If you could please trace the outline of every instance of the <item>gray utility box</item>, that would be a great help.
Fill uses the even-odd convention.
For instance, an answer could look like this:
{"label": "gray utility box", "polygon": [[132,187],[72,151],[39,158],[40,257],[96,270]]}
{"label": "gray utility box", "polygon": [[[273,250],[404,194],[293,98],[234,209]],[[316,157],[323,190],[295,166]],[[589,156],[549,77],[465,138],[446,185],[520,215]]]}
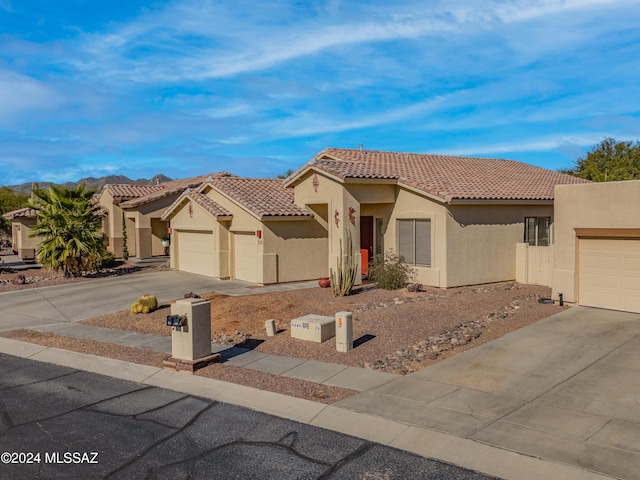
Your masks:
{"label": "gray utility box", "polygon": [[335,317],[310,314],[298,318],[291,321],[291,337],[294,338],[321,343],[335,336]]}
{"label": "gray utility box", "polygon": [[211,355],[211,313],[210,302],[206,300],[191,298],[177,300],[171,307],[171,315],[187,316],[183,326],[172,327],[172,357],[175,359],[193,361]]}

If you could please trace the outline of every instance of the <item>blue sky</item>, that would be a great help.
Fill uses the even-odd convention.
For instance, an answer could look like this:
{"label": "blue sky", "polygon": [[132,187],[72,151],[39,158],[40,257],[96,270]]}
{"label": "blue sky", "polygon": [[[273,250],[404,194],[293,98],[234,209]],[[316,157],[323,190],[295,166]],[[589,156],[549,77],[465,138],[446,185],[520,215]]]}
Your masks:
{"label": "blue sky", "polygon": [[161,173],[178,178],[225,170],[244,176],[269,177],[298,167],[326,146],[465,155],[515,159],[551,169],[566,168],[606,137],[637,141],[640,122],[640,0],[410,1],[234,1],[0,0],[0,186],[37,180],[58,182],[118,173],[135,179]]}

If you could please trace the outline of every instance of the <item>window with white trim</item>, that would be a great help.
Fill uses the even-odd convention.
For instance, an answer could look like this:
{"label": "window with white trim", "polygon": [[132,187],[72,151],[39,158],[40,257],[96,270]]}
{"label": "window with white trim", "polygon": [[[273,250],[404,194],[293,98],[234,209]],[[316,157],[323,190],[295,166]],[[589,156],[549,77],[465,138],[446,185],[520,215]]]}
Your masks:
{"label": "window with white trim", "polygon": [[551,242],[551,217],[525,217],[525,223],[524,242],[534,246],[549,246]]}
{"label": "window with white trim", "polygon": [[398,254],[403,257],[406,263],[412,265],[431,267],[431,219],[397,219],[398,233]]}

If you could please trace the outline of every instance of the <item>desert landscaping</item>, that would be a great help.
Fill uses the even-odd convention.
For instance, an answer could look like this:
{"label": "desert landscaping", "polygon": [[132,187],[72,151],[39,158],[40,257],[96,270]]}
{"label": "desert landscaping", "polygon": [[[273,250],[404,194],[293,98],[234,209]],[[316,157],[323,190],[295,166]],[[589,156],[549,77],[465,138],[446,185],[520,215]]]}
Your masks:
{"label": "desert landscaping", "polygon": [[[391,291],[379,289],[372,283],[355,288],[352,296],[334,297],[331,289],[318,287],[283,292],[234,297],[212,292],[192,292],[211,302],[212,338],[217,343],[250,348],[262,352],[364,368],[403,375],[492,340],[567,308],[544,302],[550,295],[550,288],[507,282],[495,284],[444,289],[424,287],[418,292],[410,292],[405,288]],[[221,364],[214,364],[200,370],[195,374],[331,404],[358,392]],[[168,355],[160,352],[22,329],[1,333],[5,337],[158,367]],[[319,343],[290,338],[290,324],[293,319],[307,314],[332,315],[339,311],[353,312],[354,349],[346,353],[336,352],[335,338]],[[80,323],[102,327],[167,336],[171,334],[165,323],[165,317],[170,311],[170,303],[162,303],[155,312],[134,315],[128,310],[86,320]],[[149,271],[166,267],[148,267],[142,270],[129,265],[112,271],[79,279],[67,279],[40,269],[24,270],[25,283],[13,284],[16,272],[0,274],[1,290],[5,291],[78,281],[88,281],[100,275],[135,275],[137,271]],[[268,318],[276,321],[277,335],[266,337],[265,322]]]}

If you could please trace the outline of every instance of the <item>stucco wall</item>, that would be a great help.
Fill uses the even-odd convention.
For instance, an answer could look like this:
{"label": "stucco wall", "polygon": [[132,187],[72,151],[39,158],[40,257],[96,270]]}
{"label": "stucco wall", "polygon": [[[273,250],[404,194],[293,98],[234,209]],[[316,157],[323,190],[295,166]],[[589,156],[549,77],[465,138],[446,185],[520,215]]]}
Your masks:
{"label": "stucco wall", "polygon": [[[324,275],[328,275],[330,269],[335,269],[338,262],[341,241],[343,246],[343,256],[346,249],[347,231],[351,232],[353,245],[358,250],[359,241],[359,228],[349,222],[348,212],[350,207],[354,209],[354,216],[360,216],[360,206],[356,199],[346,191],[338,180],[322,173],[310,171],[294,186],[295,203],[302,208],[308,208],[310,212],[314,210],[306,205],[326,205],[327,217],[326,221],[327,243],[324,271]],[[360,256],[358,251],[356,260],[360,266]],[[314,176],[318,184],[314,187]]]}
{"label": "stucco wall", "polygon": [[574,185],[560,185],[555,187],[555,252],[553,282],[553,298],[557,298],[558,293],[563,293],[564,300],[570,303],[578,301],[577,267],[578,257],[578,240],[574,229],[581,228],[638,229],[640,225],[640,211],[637,207],[640,203],[640,181],[612,182]]}
{"label": "stucco wall", "polygon": [[553,206],[549,205],[530,206],[526,205],[462,205],[458,206],[452,205],[447,208],[451,214],[446,216],[447,221],[446,226],[447,231],[446,280],[442,286],[448,287],[513,280],[516,278],[516,244],[522,242],[524,237],[524,217],[552,217],[553,225]]}
{"label": "stucco wall", "polygon": [[31,228],[36,222],[35,218],[17,218],[12,221],[13,247],[17,252],[18,256],[23,260],[33,260],[36,256],[36,250],[41,241],[39,237],[29,237],[31,232]]}
{"label": "stucco wall", "polygon": [[417,273],[416,281],[427,285],[439,287],[446,286],[446,254],[447,250],[446,235],[446,218],[447,212],[445,208],[432,200],[414,193],[403,188],[398,188],[395,205],[393,207],[384,236],[385,249],[391,249],[398,253],[397,219],[429,219],[431,223],[431,267],[415,266]]}
{"label": "stucco wall", "polygon": [[263,283],[289,282],[314,279],[330,275],[327,268],[328,248],[327,230],[314,219],[301,221],[279,221],[265,222],[264,237],[264,255],[268,258],[265,263]]}

